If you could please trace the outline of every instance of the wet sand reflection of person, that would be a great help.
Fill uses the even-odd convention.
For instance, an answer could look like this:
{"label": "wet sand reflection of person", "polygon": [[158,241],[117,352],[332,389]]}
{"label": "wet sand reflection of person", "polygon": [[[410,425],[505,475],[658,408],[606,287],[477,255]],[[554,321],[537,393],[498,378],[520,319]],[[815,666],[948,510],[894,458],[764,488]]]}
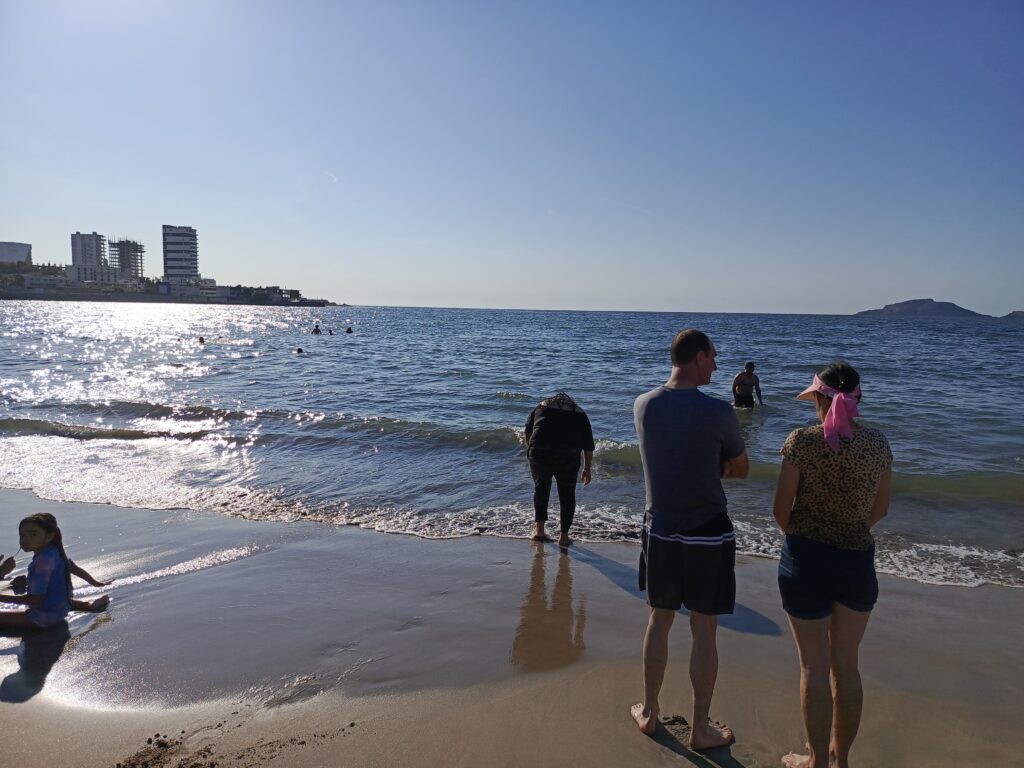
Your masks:
{"label": "wet sand reflection of person", "polygon": [[549,604],[545,581],[545,548],[538,543],[531,568],[530,588],[523,598],[520,622],[517,628],[511,652],[511,662],[529,671],[553,670],[573,663],[581,659],[585,648],[583,637],[585,622],[585,606],[582,598],[574,615],[572,601],[572,579],[569,556],[564,553],[559,555],[557,572]]}
{"label": "wet sand reflection of person", "polygon": [[17,652],[19,665],[19,670],[6,676],[0,684],[0,702],[21,703],[29,700],[41,691],[52,668],[59,659],[71,637],[67,622],[62,622],[54,626],[41,630],[25,632],[22,636],[22,642],[19,649],[12,648],[3,653]]}

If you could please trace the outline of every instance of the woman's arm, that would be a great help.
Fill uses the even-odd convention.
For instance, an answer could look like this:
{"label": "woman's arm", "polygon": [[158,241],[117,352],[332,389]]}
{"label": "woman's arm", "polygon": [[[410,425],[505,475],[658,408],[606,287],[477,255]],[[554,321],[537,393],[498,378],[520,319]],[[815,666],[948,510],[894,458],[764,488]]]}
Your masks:
{"label": "woman's arm", "polygon": [[799,468],[784,458],[782,462],[773,505],[773,516],[783,532],[788,529],[794,502],[799,483],[800,473]]}
{"label": "woman's arm", "polygon": [[875,499],[873,503],[869,520],[869,527],[872,527],[887,515],[889,505],[891,496],[891,489],[892,473],[891,467],[886,470],[881,479]]}

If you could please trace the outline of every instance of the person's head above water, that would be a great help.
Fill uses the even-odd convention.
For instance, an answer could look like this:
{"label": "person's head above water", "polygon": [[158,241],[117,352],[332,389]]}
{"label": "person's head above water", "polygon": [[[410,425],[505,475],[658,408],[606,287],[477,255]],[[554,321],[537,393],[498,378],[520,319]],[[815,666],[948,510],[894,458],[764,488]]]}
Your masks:
{"label": "person's head above water", "polygon": [[346,333],[353,333],[353,328],[350,326],[346,328]]}
{"label": "person's head above water", "polygon": [[300,354],[304,352],[303,348],[299,347],[296,349],[296,353]]}
{"label": "person's head above water", "polygon": [[198,338],[198,342],[201,344],[205,344],[205,340],[203,336],[199,336]]}
{"label": "person's head above water", "polygon": [[754,362],[749,361],[745,363],[744,370],[748,373],[752,373],[755,368]]}

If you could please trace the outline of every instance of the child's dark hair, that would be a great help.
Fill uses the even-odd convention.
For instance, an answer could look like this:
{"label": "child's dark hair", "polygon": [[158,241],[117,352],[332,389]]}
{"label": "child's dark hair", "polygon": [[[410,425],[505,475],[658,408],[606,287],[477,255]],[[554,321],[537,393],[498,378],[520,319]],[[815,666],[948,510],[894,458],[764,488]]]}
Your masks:
{"label": "child's dark hair", "polygon": [[67,594],[67,600],[69,605],[73,598],[72,584],[69,559],[63,547],[62,535],[55,516],[49,513],[41,512],[27,516],[18,525],[31,524],[42,528],[45,532],[55,534],[52,543],[56,547],[65,565],[65,578]]}
{"label": "child's dark hair", "polygon": [[823,383],[843,393],[851,393],[859,386],[860,380],[859,373],[845,361],[837,360],[817,372],[817,376]]}

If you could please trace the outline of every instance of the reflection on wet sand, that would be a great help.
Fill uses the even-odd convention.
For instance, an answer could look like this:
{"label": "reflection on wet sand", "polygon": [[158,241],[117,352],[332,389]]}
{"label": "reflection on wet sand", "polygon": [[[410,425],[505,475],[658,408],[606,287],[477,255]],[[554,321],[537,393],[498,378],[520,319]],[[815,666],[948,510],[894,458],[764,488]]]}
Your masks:
{"label": "reflection on wet sand", "polygon": [[571,559],[564,553],[558,555],[558,565],[550,601],[547,597],[545,562],[548,558],[543,545],[538,543],[532,563],[530,586],[523,599],[520,622],[517,628],[511,652],[512,663],[531,671],[551,670],[571,664],[581,659],[585,648],[583,637],[585,622],[585,606],[582,598],[574,615],[572,601]]}

